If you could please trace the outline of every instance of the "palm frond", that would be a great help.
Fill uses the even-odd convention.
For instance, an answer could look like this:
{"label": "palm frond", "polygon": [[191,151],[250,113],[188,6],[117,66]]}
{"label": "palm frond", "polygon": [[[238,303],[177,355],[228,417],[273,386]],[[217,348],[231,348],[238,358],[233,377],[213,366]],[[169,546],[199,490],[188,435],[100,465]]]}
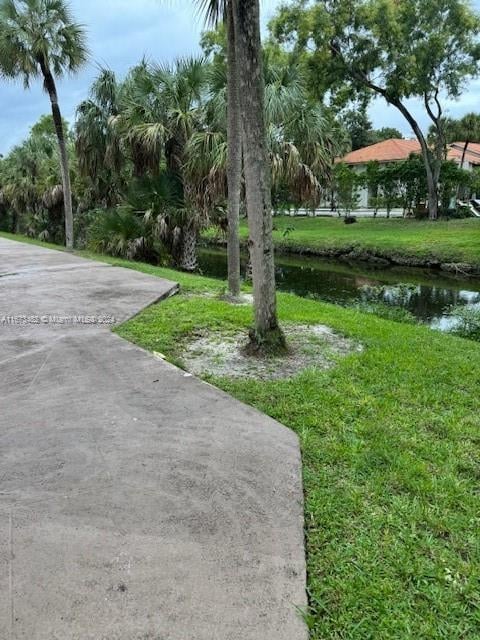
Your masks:
{"label": "palm frond", "polygon": [[199,10],[205,17],[206,24],[216,28],[218,22],[224,18],[226,12],[226,8],[228,0],[195,0]]}

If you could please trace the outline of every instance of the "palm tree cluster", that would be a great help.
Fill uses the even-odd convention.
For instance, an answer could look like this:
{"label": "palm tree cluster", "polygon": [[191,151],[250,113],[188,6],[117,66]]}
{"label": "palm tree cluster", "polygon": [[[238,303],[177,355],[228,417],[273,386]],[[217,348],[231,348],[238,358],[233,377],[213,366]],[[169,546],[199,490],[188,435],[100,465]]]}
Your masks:
{"label": "palm tree cluster", "polygon": [[[61,178],[58,148],[52,118],[44,116],[32,129],[30,136],[25,142],[13,148],[6,158],[0,160],[0,224],[2,228],[12,232],[22,231],[31,236],[63,244],[65,240],[64,213],[64,191]],[[68,146],[71,154],[73,147],[71,142]]]}
{"label": "palm tree cluster", "polygon": [[[183,59],[170,66],[161,66],[143,61],[131,70],[123,82],[118,83],[110,70],[103,70],[93,86],[90,99],[79,106],[76,127],[76,148],[80,172],[89,185],[91,197],[90,208],[120,206],[129,208],[132,215],[140,216],[152,223],[149,228],[168,249],[178,267],[193,271],[197,266],[196,243],[200,230],[212,220],[227,228],[224,212],[228,194],[228,177],[230,171],[228,144],[227,74],[224,59],[217,56],[214,61],[198,58]],[[299,68],[287,68],[268,60],[265,66],[265,110],[269,154],[272,171],[272,190],[274,198],[284,198],[294,203],[315,206],[322,195],[322,187],[328,180],[338,139],[334,123],[307,99],[305,84]],[[245,195],[240,167],[238,174],[238,208]]]}
{"label": "palm tree cluster", "polygon": [[[181,269],[194,270],[197,265],[196,244],[200,229],[213,221],[226,228],[225,209],[228,194],[227,109],[227,74],[224,54],[209,60],[202,58],[183,59],[170,66],[160,66],[143,60],[120,82],[110,69],[102,69],[91,88],[89,97],[79,105],[73,132],[65,137],[74,187],[73,201],[77,212],[98,210],[89,238],[96,249],[135,258],[157,260],[163,249]],[[265,64],[265,107],[268,146],[272,175],[272,193],[274,201],[285,200],[303,206],[317,204],[328,181],[338,139],[335,124],[319,107],[308,102],[304,78],[299,68],[285,66],[267,57]],[[33,234],[38,228],[43,238],[60,239],[62,234],[58,224],[58,209],[46,208],[44,194],[55,187],[56,205],[63,204],[63,191],[53,126],[48,135],[32,133],[27,141],[13,150],[0,165],[1,206],[14,214],[16,227],[23,215],[23,228]],[[33,215],[45,220],[44,227],[30,224]],[[239,206],[244,194],[241,169],[239,175]],[[55,219],[51,226],[47,223],[50,210]],[[7,197],[10,191],[18,194],[17,199]]]}

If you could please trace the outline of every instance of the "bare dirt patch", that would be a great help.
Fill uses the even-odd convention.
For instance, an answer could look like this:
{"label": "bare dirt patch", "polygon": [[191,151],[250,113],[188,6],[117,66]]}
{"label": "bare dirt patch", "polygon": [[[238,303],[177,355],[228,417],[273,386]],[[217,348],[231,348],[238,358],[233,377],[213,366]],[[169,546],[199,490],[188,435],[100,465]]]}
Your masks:
{"label": "bare dirt patch", "polygon": [[182,358],[185,368],[196,376],[209,375],[232,377],[253,377],[261,379],[274,379],[289,378],[308,368],[327,369],[335,365],[339,357],[345,356],[353,352],[362,350],[362,346],[354,341],[337,334],[325,325],[283,325],[283,329],[287,339],[289,352],[284,356],[257,357],[246,355],[243,350],[248,338],[244,332],[229,334],[214,331],[198,336],[186,345]]}

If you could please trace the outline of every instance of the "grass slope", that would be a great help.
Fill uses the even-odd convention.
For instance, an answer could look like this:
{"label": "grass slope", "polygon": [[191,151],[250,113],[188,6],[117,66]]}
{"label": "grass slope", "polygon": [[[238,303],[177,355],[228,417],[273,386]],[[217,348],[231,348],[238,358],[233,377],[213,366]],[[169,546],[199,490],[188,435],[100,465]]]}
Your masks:
{"label": "grass slope", "polygon": [[65,247],[61,245],[56,244],[43,241],[36,238],[32,238],[28,236],[19,234],[9,233],[11,232],[0,231],[0,237],[1,237],[15,241],[44,247],[45,248],[49,248],[54,250],[65,251]]}
{"label": "grass slope", "polygon": [[[279,216],[274,219],[274,238],[277,248],[287,251],[300,252],[307,250],[311,252],[319,252],[353,248],[370,252],[390,258],[406,257],[443,262],[462,262],[480,266],[480,219],[471,219],[434,222],[398,219],[371,219],[359,218],[357,224],[346,226],[341,218],[307,218]],[[246,240],[248,233],[246,221],[242,220],[241,228],[242,238]]]}

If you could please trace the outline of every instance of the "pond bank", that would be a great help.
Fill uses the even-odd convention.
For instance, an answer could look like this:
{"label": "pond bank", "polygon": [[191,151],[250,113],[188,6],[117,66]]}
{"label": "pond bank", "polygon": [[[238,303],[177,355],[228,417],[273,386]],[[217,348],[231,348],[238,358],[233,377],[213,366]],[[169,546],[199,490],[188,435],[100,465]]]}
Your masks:
{"label": "pond bank", "polygon": [[[480,278],[480,264],[461,262],[442,262],[440,258],[432,257],[424,257],[398,253],[392,253],[386,250],[362,248],[354,244],[336,248],[304,247],[286,243],[275,246],[276,253],[280,255],[286,255],[314,257],[337,260],[349,263],[355,262],[375,264],[381,266],[395,266],[433,269],[453,274],[469,277]],[[226,241],[222,239],[203,238],[207,246],[226,248]],[[247,242],[242,239],[241,246],[243,250],[247,251]]]}
{"label": "pond bank", "polygon": [[[292,254],[333,259],[351,262],[368,262],[373,264],[428,268],[475,277],[480,277],[480,219],[425,221],[401,219],[359,219],[354,225],[345,225],[342,218],[293,218],[289,216],[275,216],[274,221],[274,237],[276,252],[280,254]],[[225,246],[225,239],[211,228],[204,234],[203,239],[218,246]],[[242,244],[246,247],[248,232],[246,220],[242,220],[240,230]]]}

